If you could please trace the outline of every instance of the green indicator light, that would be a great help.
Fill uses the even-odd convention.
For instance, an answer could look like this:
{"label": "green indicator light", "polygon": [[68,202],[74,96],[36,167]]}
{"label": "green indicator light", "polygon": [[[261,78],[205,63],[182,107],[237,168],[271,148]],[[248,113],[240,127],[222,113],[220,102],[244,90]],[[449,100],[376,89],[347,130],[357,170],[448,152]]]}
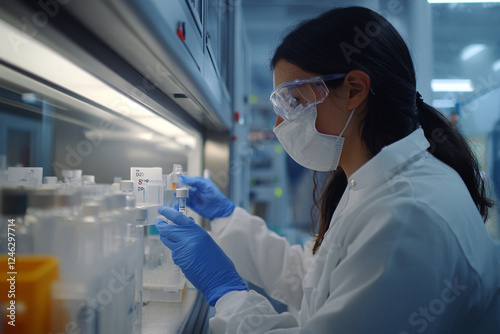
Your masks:
{"label": "green indicator light", "polygon": [[283,152],[283,148],[280,144],[276,144],[274,149],[276,154],[282,154]]}
{"label": "green indicator light", "polygon": [[282,197],[283,193],[283,189],[280,187],[276,187],[274,190],[274,194],[276,198],[278,198]]}

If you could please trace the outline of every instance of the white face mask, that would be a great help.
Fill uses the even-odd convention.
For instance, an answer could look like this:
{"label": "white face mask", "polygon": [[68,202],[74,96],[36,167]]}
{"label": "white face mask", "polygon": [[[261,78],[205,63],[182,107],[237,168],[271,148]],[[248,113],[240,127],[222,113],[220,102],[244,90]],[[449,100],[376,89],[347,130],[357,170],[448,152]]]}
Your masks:
{"label": "white face mask", "polygon": [[272,130],[288,154],[299,164],[307,168],[318,171],[331,171],[336,169],[338,165],[344,141],[344,137],[341,137],[350,121],[355,109],[352,110],[344,128],[339,136],[324,134],[318,132],[315,125],[317,114],[317,109],[315,104],[309,111],[299,118],[292,121],[284,121]]}

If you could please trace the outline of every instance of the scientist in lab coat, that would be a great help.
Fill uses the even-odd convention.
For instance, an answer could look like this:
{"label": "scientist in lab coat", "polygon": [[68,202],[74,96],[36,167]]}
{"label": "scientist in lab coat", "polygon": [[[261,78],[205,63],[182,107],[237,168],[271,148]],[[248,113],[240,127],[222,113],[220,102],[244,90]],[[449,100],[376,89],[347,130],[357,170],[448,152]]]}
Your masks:
{"label": "scientist in lab coat", "polygon": [[[465,140],[438,111],[425,103],[417,91],[414,66],[408,49],[400,35],[386,19],[366,8],[350,7],[332,10],[301,24],[288,34],[276,50],[271,63],[274,73],[274,89],[271,98],[277,117],[274,132],[289,155],[300,165],[318,171],[332,171],[331,176],[321,188],[319,227],[315,240],[305,246],[293,245],[267,229],[265,222],[233,204],[207,179],[185,176],[181,182],[192,187],[188,205],[197,212],[211,220],[212,238],[191,219],[170,208],[162,207],[159,212],[174,223],[157,222],[162,241],[171,249],[174,261],[217,311],[209,323],[212,333],[377,333],[392,334],[415,333],[500,333],[500,255],[483,226],[491,203],[487,198],[477,162]],[[271,296],[299,312],[277,314],[267,299],[254,291],[248,291],[243,279],[263,288]]]}

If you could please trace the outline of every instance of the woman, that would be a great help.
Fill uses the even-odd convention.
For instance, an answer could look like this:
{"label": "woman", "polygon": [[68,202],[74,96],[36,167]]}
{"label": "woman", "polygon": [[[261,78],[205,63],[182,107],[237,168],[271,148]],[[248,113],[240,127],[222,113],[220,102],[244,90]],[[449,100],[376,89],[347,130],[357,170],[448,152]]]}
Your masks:
{"label": "woman", "polygon": [[[271,100],[278,115],[274,132],[291,157],[305,167],[320,171],[334,171],[317,202],[320,210],[320,225],[314,242],[302,247],[289,245],[286,240],[270,232],[263,221],[234,206],[210,181],[200,178],[185,177],[182,182],[193,187],[189,205],[196,211],[212,220],[212,238],[192,220],[169,208],[161,208],[160,212],[174,223],[157,222],[162,241],[172,250],[173,258],[191,282],[202,291],[217,313],[210,323],[213,332],[230,333],[500,333],[500,257],[484,227],[490,202],[485,195],[485,188],[476,162],[464,138],[434,109],[425,103],[416,90],[415,72],[408,48],[393,26],[378,14],[366,8],[351,7],[332,10],[295,28],[278,47],[271,62],[274,72],[274,89]],[[277,315],[265,297],[248,290],[239,275],[262,288],[272,297],[299,311],[297,317],[287,312]]]}

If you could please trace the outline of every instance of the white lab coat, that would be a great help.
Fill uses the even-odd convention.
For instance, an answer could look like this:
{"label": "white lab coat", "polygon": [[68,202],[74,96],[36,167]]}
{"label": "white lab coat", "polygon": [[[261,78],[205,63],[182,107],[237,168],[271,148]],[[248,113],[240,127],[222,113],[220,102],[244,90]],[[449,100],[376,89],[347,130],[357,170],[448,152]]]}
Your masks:
{"label": "white lab coat", "polygon": [[253,291],[233,291],[220,298],[216,305],[216,316],[209,321],[212,333],[335,333],[344,334],[367,333],[373,334],[434,333],[500,333],[500,255],[494,244],[487,234],[483,221],[458,174],[426,151],[429,145],[420,128],[407,137],[385,148],[350,177],[347,188],[334,214],[328,231],[316,255],[312,257],[309,242],[304,249],[298,245],[290,246],[285,239],[268,230],[263,220],[237,207],[231,216],[214,220],[211,227],[213,237],[233,261],[242,277],[262,288],[272,297],[300,310],[297,318],[288,312],[277,314],[265,297]]}

